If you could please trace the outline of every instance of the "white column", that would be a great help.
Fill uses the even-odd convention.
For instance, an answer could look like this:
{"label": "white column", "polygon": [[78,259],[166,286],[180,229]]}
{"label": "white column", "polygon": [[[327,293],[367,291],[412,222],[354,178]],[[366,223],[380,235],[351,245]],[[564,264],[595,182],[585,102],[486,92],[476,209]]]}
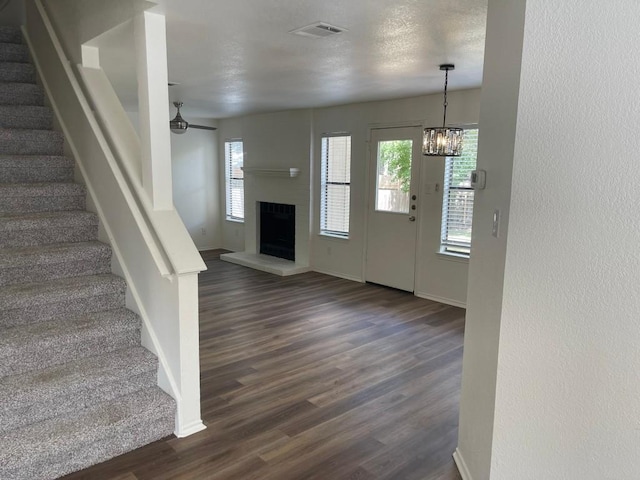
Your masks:
{"label": "white column", "polygon": [[165,17],[156,13],[144,12],[135,18],[135,46],[137,55],[139,108],[139,129],[142,151],[142,182],[154,210],[167,210],[172,208],[171,146],[170,147],[168,79]]}
{"label": "white column", "polygon": [[[458,447],[455,457],[461,470],[469,470],[472,480],[487,480],[490,474],[501,307],[511,188],[511,176],[515,141],[524,19],[525,0],[489,0],[484,68],[479,124],[478,167],[487,171],[487,188],[476,192],[473,223],[472,251],[469,266],[466,320]],[[497,238],[492,235],[492,222],[495,209],[500,211],[499,234]]]}

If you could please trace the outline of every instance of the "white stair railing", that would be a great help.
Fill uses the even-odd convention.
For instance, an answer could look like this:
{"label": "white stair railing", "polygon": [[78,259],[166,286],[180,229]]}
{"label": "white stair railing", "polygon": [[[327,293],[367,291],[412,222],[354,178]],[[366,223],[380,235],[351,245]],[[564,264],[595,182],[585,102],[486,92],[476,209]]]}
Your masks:
{"label": "white stair railing", "polygon": [[[25,34],[37,68],[57,119],[87,187],[89,200],[100,217],[106,238],[113,248],[115,260],[114,270],[124,276],[128,285],[127,306],[139,313],[143,320],[143,344],[158,355],[160,362],[158,385],[177,400],[176,436],[186,436],[205,428],[200,417],[198,314],[198,272],[207,269],[172,203],[170,146],[168,125],[169,111],[166,76],[166,43],[163,16],[147,12],[138,13],[135,19],[138,56],[138,82],[141,99],[140,120],[141,142],[105,74],[99,67],[99,55],[91,56],[92,48],[82,49],[83,65],[78,65],[76,75],[56,34],[54,26],[41,0],[26,0],[27,18]],[[102,2],[105,9],[118,7],[108,2]]]}

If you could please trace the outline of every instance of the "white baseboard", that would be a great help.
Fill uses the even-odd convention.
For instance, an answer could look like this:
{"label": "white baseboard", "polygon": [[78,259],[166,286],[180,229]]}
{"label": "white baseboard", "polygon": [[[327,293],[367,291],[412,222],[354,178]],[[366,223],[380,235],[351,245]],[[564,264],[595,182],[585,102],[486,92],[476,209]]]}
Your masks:
{"label": "white baseboard", "polygon": [[200,420],[198,422],[183,428],[179,431],[174,432],[175,436],[179,438],[183,438],[199,432],[205,430],[207,427]]}
{"label": "white baseboard", "polygon": [[313,268],[313,271],[317,273],[323,274],[340,278],[361,283],[365,283],[362,279],[358,277],[330,271]]}
{"label": "white baseboard", "polygon": [[460,302],[456,300],[444,297],[429,294],[415,291],[414,295],[420,298],[426,299],[453,306],[466,309],[466,303]]}
{"label": "white baseboard", "polygon": [[453,458],[457,468],[463,480],[473,480],[468,468],[460,451],[457,447],[453,454]]}
{"label": "white baseboard", "polygon": [[218,246],[200,246],[198,247],[197,247],[199,252],[207,251],[212,250],[218,250],[223,249],[222,247]]}

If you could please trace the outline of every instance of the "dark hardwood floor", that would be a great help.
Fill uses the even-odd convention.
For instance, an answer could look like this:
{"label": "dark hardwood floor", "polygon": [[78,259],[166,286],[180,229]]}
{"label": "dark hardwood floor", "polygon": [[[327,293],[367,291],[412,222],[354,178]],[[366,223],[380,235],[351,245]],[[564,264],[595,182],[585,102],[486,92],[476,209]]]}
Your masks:
{"label": "dark hardwood floor", "polygon": [[282,278],[220,261],[216,251],[204,255],[209,270],[200,276],[202,415],[208,429],[185,439],[169,438],[70,476],[65,480],[159,480],[168,479],[253,480],[371,480],[377,479],[460,480],[451,457],[456,446],[464,321],[464,310],[421,299],[392,289],[362,284],[314,273]]}

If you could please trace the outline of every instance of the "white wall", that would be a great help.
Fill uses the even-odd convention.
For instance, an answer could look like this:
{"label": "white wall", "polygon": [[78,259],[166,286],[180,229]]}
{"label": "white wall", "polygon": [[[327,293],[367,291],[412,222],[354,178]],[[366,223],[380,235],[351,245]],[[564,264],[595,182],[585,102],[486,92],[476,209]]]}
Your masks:
{"label": "white wall", "polygon": [[111,0],[107,2],[103,0],[84,0],[80,2],[76,0],[44,0],[43,2],[56,27],[56,31],[68,57],[74,65],[81,63],[81,45],[86,42],[122,23],[133,18],[139,13],[155,5],[155,3],[143,0]]}
{"label": "white wall", "polygon": [[[524,2],[497,1],[498,7],[491,8],[488,15],[483,84],[481,93],[480,128],[478,151],[478,168],[487,171],[487,189],[477,191],[475,197],[471,256],[469,270],[462,385],[458,447],[458,453],[473,474],[472,480],[484,480],[489,479],[495,402],[495,390],[504,267],[504,254],[506,246],[511,188],[511,179],[519,87]],[[500,209],[501,215],[499,238],[492,237],[492,217],[495,209]]]}
{"label": "white wall", "polygon": [[311,110],[297,110],[295,111],[248,116],[243,121],[244,166],[249,168],[253,167],[274,168],[300,168],[300,173],[296,178],[282,177],[271,177],[245,173],[245,251],[252,253],[259,253],[258,236],[258,225],[257,202],[269,202],[296,205],[295,230],[295,258],[298,265],[308,266],[310,262],[310,227],[309,220],[310,198],[309,189],[310,167],[309,156],[310,152]]}
{"label": "white wall", "polygon": [[[184,134],[171,134],[172,175],[173,183],[173,202],[192,239],[199,250],[223,248],[222,233],[222,220],[224,212],[220,190],[223,180],[220,179],[220,166],[218,140],[218,131],[191,129]],[[188,118],[191,123],[209,126],[218,126],[215,120],[200,118]],[[138,113],[129,111],[128,115],[136,130],[138,125]]]}
{"label": "white wall", "polygon": [[[442,94],[381,102],[371,102],[311,110],[300,110],[230,119],[221,121],[221,139],[243,138],[245,142],[245,165],[288,166],[301,168],[304,174],[294,181],[280,181],[281,191],[295,190],[300,202],[305,194],[308,216],[304,228],[311,228],[311,245],[310,262],[314,270],[363,282],[365,238],[365,224],[369,154],[368,147],[371,126],[440,124],[442,116]],[[426,183],[442,183],[444,172],[444,160],[421,157],[422,168],[420,184],[420,233],[422,241],[419,245],[416,288],[416,294],[460,305],[465,304],[467,285],[467,261],[438,255],[442,200],[442,194],[426,194]],[[319,194],[320,162],[312,159],[320,159],[321,137],[323,133],[347,131],[352,134],[351,220],[349,240],[319,236]],[[478,123],[480,90],[450,92],[448,121],[457,124]],[[253,248],[254,230],[249,230],[249,221],[245,222],[247,245],[237,241],[243,227],[235,223],[224,221],[224,247],[235,251]],[[246,181],[247,207],[253,199],[255,179]],[[313,199],[309,209],[309,198]]]}
{"label": "white wall", "polygon": [[[640,107],[636,92],[640,53],[630,47],[639,43],[640,4],[632,0],[621,0],[611,9],[594,0],[560,3],[549,0],[530,0],[517,6],[503,0],[490,0],[485,71],[495,68],[507,74],[504,78],[486,77],[482,92],[502,90],[506,97],[502,107],[504,121],[517,110],[517,128],[514,136],[509,122],[505,132],[482,130],[480,160],[490,164],[491,145],[514,146],[512,186],[500,182],[494,201],[477,204],[473,225],[486,224],[495,206],[502,206],[511,191],[509,229],[506,247],[487,232],[474,229],[474,258],[487,257],[505,265],[501,300],[494,278],[474,276],[475,260],[471,264],[461,415],[461,452],[473,480],[561,480],[634,480],[640,478],[640,334],[638,323],[640,292],[638,288],[640,225],[638,214],[637,159],[640,143],[635,127],[640,123]],[[496,387],[493,429],[487,427],[481,383]],[[486,365],[473,367],[470,346],[478,353],[484,341],[497,351],[495,359],[476,359]],[[520,80],[516,74],[518,44],[522,45]],[[490,452],[477,448],[484,442],[493,443]],[[487,111],[483,97],[481,122]],[[623,62],[614,52],[625,52]]]}
{"label": "white wall", "polygon": [[[314,157],[320,159],[321,137],[323,133],[343,131],[352,133],[352,174],[350,230],[350,240],[337,239],[319,235],[319,219],[320,192],[316,191],[314,202],[313,266],[315,270],[362,281],[364,277],[364,252],[366,241],[365,225],[370,158],[369,153],[370,127],[377,126],[440,124],[442,117],[442,94],[380,102],[371,102],[314,110]],[[416,273],[416,294],[422,296],[460,305],[465,304],[467,285],[467,260],[455,259],[438,254],[439,246],[442,199],[442,193],[427,193],[426,185],[438,182],[442,185],[444,174],[444,159],[420,157],[421,173],[418,204],[419,210],[419,234],[421,241],[418,246]],[[478,122],[480,90],[450,92],[447,121],[452,124],[472,124]],[[320,179],[320,161],[315,163],[314,178]]]}
{"label": "white wall", "polygon": [[[184,135],[171,134],[171,143],[173,187],[173,200],[176,208],[196,245],[199,250],[216,249],[222,247],[221,213],[223,210],[220,201],[219,189],[220,185],[218,151],[218,135],[216,131],[189,129]],[[211,126],[216,126],[216,122],[208,119],[189,118],[189,123]]]}

